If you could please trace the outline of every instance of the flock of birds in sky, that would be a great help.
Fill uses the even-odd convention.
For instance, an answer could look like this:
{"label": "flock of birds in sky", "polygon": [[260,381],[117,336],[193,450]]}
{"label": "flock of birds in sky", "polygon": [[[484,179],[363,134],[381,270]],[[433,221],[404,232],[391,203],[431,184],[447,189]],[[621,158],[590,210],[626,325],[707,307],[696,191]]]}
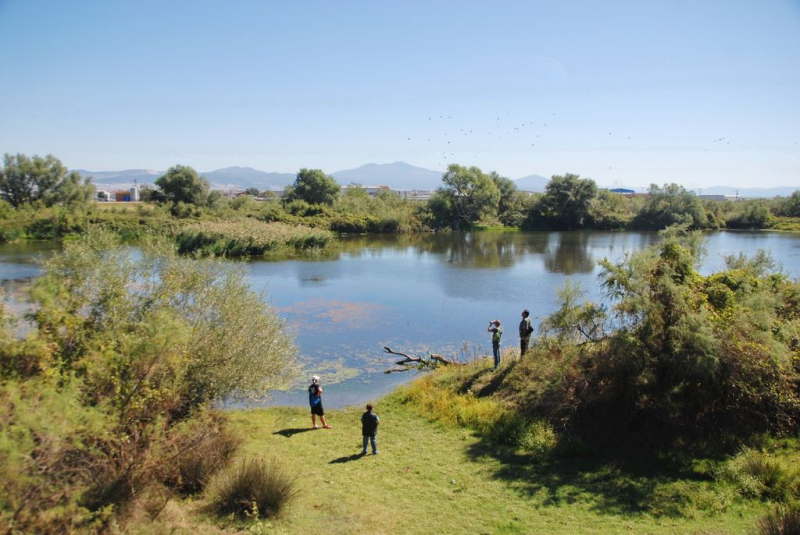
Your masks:
{"label": "flock of birds in sky", "polygon": [[[446,146],[439,154],[443,161],[438,162],[438,165],[448,164],[447,159],[453,161],[453,157],[457,156],[457,147],[458,143],[457,138],[472,136],[476,134],[475,129],[459,128],[457,132],[443,132],[440,136],[441,139],[435,140],[431,137],[426,137],[426,142],[436,142],[443,141]],[[502,118],[497,116],[494,122],[499,123],[493,128],[486,132],[486,135],[495,139],[503,139],[503,135],[513,135],[524,134],[533,129],[533,127],[539,124],[532,121],[509,125],[500,123]],[[447,121],[452,119],[452,115],[439,115],[427,117],[427,120],[431,122],[439,120]],[[541,137],[541,133],[537,133],[534,138],[529,138],[531,148],[535,147],[537,139]],[[546,128],[549,124],[545,122],[541,124],[542,128]],[[473,154],[473,159],[477,159],[479,155]],[[408,137],[406,141],[412,141],[412,137]],[[507,118],[512,114],[506,113]],[[553,112],[551,117],[557,116]]]}
{"label": "flock of birds in sky", "polygon": [[[552,132],[556,113],[552,113],[545,118],[523,122],[516,122],[511,120],[511,113],[506,113],[505,117],[495,116],[492,127],[479,129],[461,127],[456,131],[455,126],[451,126],[452,115],[433,115],[426,117],[430,126],[427,130],[432,133],[436,128],[434,123],[441,122],[444,130],[433,134],[429,133],[419,138],[407,137],[407,142],[415,142],[422,138],[426,144],[431,144],[436,148],[439,161],[437,165],[445,166],[458,160],[465,161],[471,154],[473,162],[478,159],[478,154],[473,153],[475,144],[467,145],[461,142],[466,138],[479,136],[484,134],[493,140],[512,139],[518,147],[522,143],[535,151],[537,146],[541,147],[547,137],[546,132]],[[732,142],[725,136],[712,139],[712,145],[728,147]],[[702,152],[707,152],[716,148],[709,145]],[[614,133],[608,130],[606,139]],[[623,136],[623,139],[632,140],[631,136]],[[607,169],[612,170],[614,165],[609,165]],[[794,141],[794,147],[799,144]]]}
{"label": "flock of birds in sky", "polygon": [[[534,148],[544,140],[546,130],[549,124],[551,129],[556,113],[551,113],[547,120],[530,121],[519,123],[510,123],[506,121],[512,114],[507,113],[505,118],[496,116],[494,120],[495,126],[486,131],[487,136],[496,140],[500,140],[507,136],[520,136],[519,140],[525,139],[525,143]],[[442,143],[441,150],[437,153],[442,161],[437,162],[439,166],[446,165],[455,161],[455,156],[462,156],[459,140],[466,137],[482,134],[482,130],[477,132],[473,129],[459,128],[457,132],[452,129],[433,136],[428,135],[424,137],[426,143]],[[427,121],[431,122],[442,121],[448,121],[452,119],[452,115],[427,116]],[[472,154],[473,161],[478,158],[478,154]],[[415,140],[411,137],[407,137],[408,143]],[[608,136],[612,136],[612,132],[608,132]],[[613,165],[608,167],[613,170]],[[630,135],[626,139],[631,140]]]}

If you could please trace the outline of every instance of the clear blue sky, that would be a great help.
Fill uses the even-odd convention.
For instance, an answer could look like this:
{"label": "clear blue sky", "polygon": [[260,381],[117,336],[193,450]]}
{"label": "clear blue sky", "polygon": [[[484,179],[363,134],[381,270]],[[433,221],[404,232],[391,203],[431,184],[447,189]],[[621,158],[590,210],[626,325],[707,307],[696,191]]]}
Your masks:
{"label": "clear blue sky", "polygon": [[642,185],[675,181],[692,188],[724,184],[742,187],[800,186],[800,0],[488,2],[482,1],[325,2],[321,1],[90,1],[0,0],[0,153],[55,154],[69,167],[98,171],[134,168],[164,169],[180,163],[204,171],[235,165],[292,173],[303,167],[321,168],[328,173],[365,164],[401,161],[432,169],[444,169],[450,162],[473,165],[513,178],[574,172],[607,185]]}

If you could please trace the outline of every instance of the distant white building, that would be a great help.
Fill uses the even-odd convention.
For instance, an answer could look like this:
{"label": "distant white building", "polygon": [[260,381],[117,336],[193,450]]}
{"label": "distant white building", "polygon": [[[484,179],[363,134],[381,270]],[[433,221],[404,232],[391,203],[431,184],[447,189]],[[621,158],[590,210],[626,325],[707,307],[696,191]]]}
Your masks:
{"label": "distant white building", "polygon": [[739,195],[721,195],[712,194],[708,195],[698,195],[698,198],[702,200],[729,200],[733,201],[738,200],[741,198]]}
{"label": "distant white building", "polygon": [[405,200],[422,201],[428,201],[432,197],[436,190],[400,190],[395,192],[400,198]]}
{"label": "distant white building", "polygon": [[374,197],[383,192],[391,192],[392,190],[387,186],[345,186],[341,188],[342,194],[346,194],[348,190],[352,188],[364,190],[370,197]]}

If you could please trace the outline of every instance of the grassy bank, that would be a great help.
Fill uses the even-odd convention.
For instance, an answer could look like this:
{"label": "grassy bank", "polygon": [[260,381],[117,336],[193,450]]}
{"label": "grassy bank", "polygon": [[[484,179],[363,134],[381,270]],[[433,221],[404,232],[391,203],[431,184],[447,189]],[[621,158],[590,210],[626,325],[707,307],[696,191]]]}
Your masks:
{"label": "grassy bank", "polygon": [[489,442],[460,425],[436,423],[419,406],[409,400],[409,390],[401,390],[376,404],[382,421],[379,437],[380,456],[360,456],[360,407],[329,411],[328,418],[334,429],[312,431],[306,408],[274,408],[231,412],[232,426],[246,439],[238,454],[239,458],[276,458],[298,477],[298,496],[280,519],[253,521],[213,520],[202,513],[202,500],[170,504],[149,529],[189,533],[197,530],[227,532],[246,529],[250,533],[307,533],[324,527],[325,534],[386,533],[748,533],[758,518],[772,507],[761,501],[736,499],[729,488],[711,480],[700,462],[694,469],[678,470],[655,458],[623,451],[599,451],[577,457],[536,454]]}

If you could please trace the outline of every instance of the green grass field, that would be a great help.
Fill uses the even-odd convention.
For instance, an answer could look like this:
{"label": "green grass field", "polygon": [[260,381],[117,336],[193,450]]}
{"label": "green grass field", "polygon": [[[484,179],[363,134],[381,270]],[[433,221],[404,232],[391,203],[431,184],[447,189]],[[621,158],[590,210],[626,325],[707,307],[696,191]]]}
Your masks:
{"label": "green grass field", "polygon": [[[199,525],[221,532],[241,530],[256,533],[296,533],[319,532],[327,534],[428,533],[706,533],[749,533],[768,506],[759,502],[741,502],[715,490],[711,482],[694,473],[666,476],[651,462],[599,456],[576,459],[541,459],[483,442],[467,430],[432,423],[393,395],[375,405],[381,421],[378,443],[381,454],[361,456],[360,407],[327,412],[332,430],[312,430],[306,408],[274,408],[231,412],[234,428],[246,438],[238,457],[275,458],[298,477],[298,496],[280,519],[255,522],[213,521],[205,515],[195,518],[190,529],[184,516],[173,512],[171,517],[184,519],[171,525],[191,531]],[[693,499],[678,497],[687,488]]]}

